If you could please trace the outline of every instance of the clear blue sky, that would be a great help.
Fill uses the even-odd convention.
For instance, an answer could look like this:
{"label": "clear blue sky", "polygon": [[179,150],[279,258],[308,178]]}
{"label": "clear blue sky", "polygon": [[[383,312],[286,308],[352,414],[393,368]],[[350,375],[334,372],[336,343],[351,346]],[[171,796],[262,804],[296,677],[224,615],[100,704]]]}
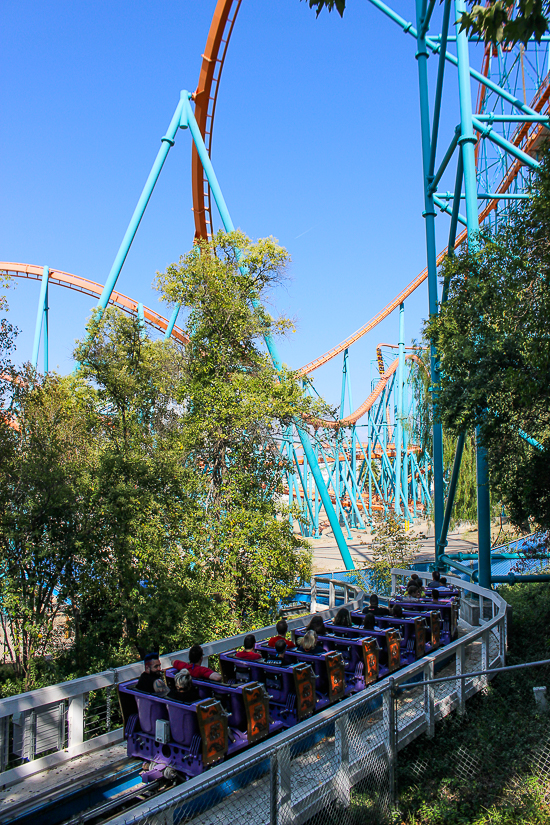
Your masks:
{"label": "clear blue sky", "polygon": [[[350,0],[344,18],[324,12],[319,17],[299,0],[243,0],[224,68],[214,130],[213,161],[235,224],[254,238],[274,234],[293,256],[288,283],[273,296],[273,311],[291,315],[298,331],[280,344],[284,360],[294,368],[308,362],[364,324],[425,266],[419,114],[415,41],[363,0]],[[2,1],[3,54],[2,107],[1,259],[56,267],[104,283],[182,88],[195,89],[215,0],[182,0],[169,4],[130,0],[63,0],[16,3]],[[191,247],[193,234],[190,180],[191,135],[180,130],[118,283],[119,290],[163,312],[151,284],[156,273]],[[50,290],[50,366],[64,372],[71,370],[71,353],[93,305],[89,298],[52,286]],[[350,351],[354,407],[368,394],[376,343],[397,341],[398,318],[396,313]],[[10,295],[10,318],[21,330],[17,358],[30,359],[39,283],[20,281]],[[442,146],[447,145],[458,118],[456,71],[449,67],[442,121]],[[427,309],[427,288],[424,284],[406,304],[407,339],[418,338]],[[315,373],[316,387],[333,403],[339,400],[340,359]],[[448,217],[437,218],[439,249],[448,232]],[[414,3],[397,2],[396,9],[409,20],[414,17]],[[433,81],[436,59],[428,60]],[[440,186],[452,189],[451,178]]]}

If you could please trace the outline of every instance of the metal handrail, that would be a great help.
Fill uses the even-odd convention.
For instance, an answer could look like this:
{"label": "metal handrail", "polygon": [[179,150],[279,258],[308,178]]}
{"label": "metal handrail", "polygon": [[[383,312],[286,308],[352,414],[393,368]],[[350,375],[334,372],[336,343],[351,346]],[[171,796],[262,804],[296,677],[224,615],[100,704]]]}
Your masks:
{"label": "metal handrail", "polygon": [[[392,737],[389,713],[390,703],[386,703],[386,697],[391,694],[396,686],[404,687],[403,683],[418,674],[432,671],[439,659],[448,658],[454,650],[458,655],[480,636],[486,641],[491,629],[499,625],[506,630],[506,604],[499,594],[452,577],[448,577],[461,589],[471,591],[492,602],[498,609],[497,614],[478,630],[474,630],[455,642],[407,667],[361,692],[330,707],[290,729],[232,758],[229,764],[221,764],[210,769],[207,774],[198,776],[150,801],[112,820],[110,825],[137,825],[146,818],[181,805],[199,793],[203,793],[238,774],[246,767],[247,771],[267,758],[271,760],[270,772],[276,784],[281,781],[276,769],[278,754],[285,753],[295,741],[302,740],[306,731],[308,737],[331,723],[342,722],[357,708],[365,705],[381,694],[384,698],[384,724],[388,737]],[[430,706],[429,719],[412,720],[412,727],[396,737],[392,743],[388,740],[381,745],[389,759],[393,759],[398,749],[426,730],[432,731],[436,716],[435,701]],[[430,689],[434,680],[425,678],[409,687]],[[391,576],[394,583],[400,575],[410,576],[410,570],[394,569]],[[300,817],[304,818],[304,798],[296,803],[300,808]],[[309,795],[312,799],[319,795],[316,783]],[[464,678],[474,678],[480,674],[471,672],[464,674]],[[480,689],[480,685],[468,688],[470,692]],[[496,668],[488,672],[488,677],[500,670]],[[281,794],[275,789],[275,800]],[[463,692],[462,697],[470,695]],[[448,695],[452,700],[453,692]]]}
{"label": "metal handrail", "polygon": [[[123,740],[122,727],[84,741],[84,697],[90,692],[116,686],[120,682],[139,677],[143,669],[142,661],[6,698],[0,700],[0,720],[27,711],[37,711],[41,708],[69,700],[69,746],[6,771],[0,771],[1,784],[9,784],[92,750],[96,750]],[[243,646],[246,632],[217,641],[204,643],[202,647],[206,658]],[[333,585],[343,589],[346,600],[349,595],[355,597],[344,605],[350,610],[362,607],[363,595],[361,588],[348,582],[334,580]],[[190,649],[186,648],[160,657],[163,669],[170,667],[176,659],[185,659]],[[258,642],[276,634],[276,625],[253,630]],[[338,609],[335,605],[335,592],[333,588],[332,600],[333,605],[317,611],[326,619],[332,618]],[[303,626],[304,616],[286,620],[290,631]]]}

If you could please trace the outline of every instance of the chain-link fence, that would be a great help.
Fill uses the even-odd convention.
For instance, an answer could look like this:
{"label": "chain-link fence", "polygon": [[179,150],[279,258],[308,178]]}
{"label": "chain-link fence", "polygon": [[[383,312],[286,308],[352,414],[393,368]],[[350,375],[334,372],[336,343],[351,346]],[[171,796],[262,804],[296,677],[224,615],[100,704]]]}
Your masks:
{"label": "chain-link fence", "polygon": [[115,823],[142,823],[146,825],[176,825],[180,823],[196,823],[202,825],[223,825],[246,822],[270,825],[288,825],[298,823],[351,825],[356,822],[352,794],[361,796],[362,823],[388,822],[392,805],[393,767],[389,745],[391,709],[388,686],[383,689],[375,687],[321,713],[307,722],[278,736],[277,743],[267,742],[236,758],[229,763],[217,766],[201,776],[171,790],[160,798],[116,819]]}

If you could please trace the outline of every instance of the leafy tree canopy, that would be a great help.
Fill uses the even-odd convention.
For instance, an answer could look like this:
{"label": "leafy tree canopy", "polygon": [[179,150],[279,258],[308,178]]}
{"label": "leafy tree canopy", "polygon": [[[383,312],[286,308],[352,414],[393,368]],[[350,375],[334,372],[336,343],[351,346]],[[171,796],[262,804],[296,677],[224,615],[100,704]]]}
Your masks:
{"label": "leafy tree canopy", "polygon": [[17,682],[7,682],[3,693],[36,687],[42,679],[38,665],[46,654],[55,654],[47,682],[130,661],[150,649],[173,650],[259,626],[275,617],[278,606],[310,574],[311,554],[305,541],[294,534],[282,497],[284,462],[279,450],[281,436],[295,417],[324,412],[304,395],[299,378],[286,369],[276,371],[264,350],[263,337],[283,332],[292,325],[285,319],[273,319],[262,306],[272,286],[282,278],[289,255],[271,238],[253,243],[241,233],[222,234],[195,247],[158,278],[165,300],[181,302],[187,311],[187,345],[150,339],[141,323],[113,308],[92,317],[85,339],[77,344],[75,355],[81,367],[74,376],[38,375],[28,364],[8,386],[16,418],[0,417],[0,613]]}
{"label": "leafy tree canopy", "polygon": [[[498,44],[499,43],[512,44],[520,42],[525,44],[532,37],[539,42],[548,29],[548,22],[550,15],[550,0],[490,0],[483,6],[472,0],[467,0],[471,10],[460,16],[461,32],[465,29],[470,34],[478,34],[488,43]],[[330,12],[335,8],[342,17],[346,7],[346,0],[309,0],[309,8],[316,8],[317,17],[325,7]]]}
{"label": "leafy tree canopy", "polygon": [[[480,426],[482,442],[487,446],[492,489],[509,508],[512,521],[518,525],[529,519],[544,527],[550,526],[550,285],[550,164],[548,154],[533,182],[533,197],[510,212],[509,221],[494,234],[481,234],[479,248],[473,251],[464,249],[456,256],[446,258],[442,268],[443,276],[450,279],[449,300],[426,326],[427,336],[437,347],[441,360],[441,383],[438,399],[438,409],[444,428],[455,434]],[[528,443],[521,433],[531,435],[540,445],[540,449]]]}

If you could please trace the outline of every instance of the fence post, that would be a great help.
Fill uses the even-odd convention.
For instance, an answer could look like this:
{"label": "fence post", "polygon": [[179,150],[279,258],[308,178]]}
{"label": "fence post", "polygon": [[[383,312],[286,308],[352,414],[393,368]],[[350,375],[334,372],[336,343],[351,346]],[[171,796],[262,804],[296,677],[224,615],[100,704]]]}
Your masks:
{"label": "fence post", "polygon": [[0,772],[6,771],[9,758],[9,723],[10,719],[9,715],[4,717],[0,718]]}
{"label": "fence post", "polygon": [[286,746],[277,750],[275,756],[271,758],[270,775],[271,800],[270,805],[270,825],[291,825],[294,820],[292,811],[291,790],[291,763],[290,746]]}
{"label": "fence post", "polygon": [[269,818],[270,825],[277,825],[278,821],[278,753],[276,749],[270,756],[270,820]]}
{"label": "fence post", "polygon": [[84,740],[84,694],[69,698],[68,717],[68,749],[81,744]]}
{"label": "fence post", "polygon": [[345,807],[349,807],[351,799],[351,787],[349,767],[349,714],[344,715],[335,721],[335,753],[338,766],[335,779],[335,786],[336,794],[339,800]]}
{"label": "fence post", "polygon": [[502,620],[500,621],[498,626],[499,630],[499,644],[500,666],[505,666],[506,662],[507,622],[507,611],[505,611],[505,614]]}
{"label": "fence post", "polygon": [[397,580],[397,576],[396,574],[392,572],[391,577],[391,590],[392,594],[396,594]]}
{"label": "fence post", "polygon": [[333,580],[330,580],[329,585],[329,608],[334,608],[335,606],[335,586]]}
{"label": "fence post", "polygon": [[[424,685],[424,696],[425,716],[427,723],[427,736],[431,738],[435,735],[435,712],[434,689],[434,685]],[[431,680],[435,678],[435,674],[434,659],[431,657],[427,657],[426,664],[424,668],[424,675],[426,680]]]}
{"label": "fence post", "polygon": [[384,727],[386,734],[386,748],[388,763],[389,793],[390,799],[390,808],[393,809],[396,805],[397,801],[396,784],[396,772],[398,736],[397,725],[397,713],[395,695],[394,678],[390,676],[388,689],[383,693],[383,705]]}
{"label": "fence post", "polygon": [[[459,714],[462,715],[465,713],[465,679],[457,679],[457,691],[459,704],[458,709]],[[466,672],[465,663],[465,645],[460,645],[456,652],[456,674],[458,675]]]}
{"label": "fence post", "polygon": [[[482,633],[481,665],[480,669],[484,671],[489,669],[489,661],[490,657],[489,653],[490,635],[490,631],[486,630]],[[487,685],[489,681],[488,675],[484,675],[482,679],[483,684]]]}
{"label": "fence post", "polygon": [[312,577],[311,581],[310,604],[310,612],[314,614],[317,610],[317,582],[315,577]]}

